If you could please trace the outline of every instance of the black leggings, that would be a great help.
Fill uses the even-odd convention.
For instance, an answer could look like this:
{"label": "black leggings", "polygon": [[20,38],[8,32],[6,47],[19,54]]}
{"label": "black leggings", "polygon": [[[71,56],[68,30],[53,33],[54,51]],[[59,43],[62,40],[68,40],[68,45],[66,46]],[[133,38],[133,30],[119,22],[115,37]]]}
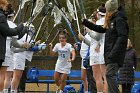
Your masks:
{"label": "black leggings", "polygon": [[131,88],[132,84],[122,84],[122,93],[131,93]]}

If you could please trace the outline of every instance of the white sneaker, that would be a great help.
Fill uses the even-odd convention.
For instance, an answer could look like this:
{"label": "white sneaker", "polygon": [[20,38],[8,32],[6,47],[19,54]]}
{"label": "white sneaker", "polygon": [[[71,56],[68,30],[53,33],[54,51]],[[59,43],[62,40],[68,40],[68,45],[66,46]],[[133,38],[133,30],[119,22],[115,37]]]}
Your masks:
{"label": "white sneaker", "polygon": [[11,92],[9,93],[17,93],[17,91],[15,90],[11,90]]}
{"label": "white sneaker", "polygon": [[57,93],[61,92],[60,91],[59,87],[56,92]]}
{"label": "white sneaker", "polygon": [[61,91],[60,89],[59,93],[63,93],[62,89]]}
{"label": "white sneaker", "polygon": [[8,89],[3,89],[3,93],[8,93]]}

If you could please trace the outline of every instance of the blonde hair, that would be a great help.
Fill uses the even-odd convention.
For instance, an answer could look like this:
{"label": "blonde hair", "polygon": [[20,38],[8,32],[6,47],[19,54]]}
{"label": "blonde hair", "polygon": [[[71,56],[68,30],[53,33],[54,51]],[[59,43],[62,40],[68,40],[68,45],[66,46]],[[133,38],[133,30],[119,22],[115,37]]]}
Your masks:
{"label": "blonde hair", "polygon": [[0,9],[5,10],[7,9],[8,1],[6,0],[0,0]]}
{"label": "blonde hair", "polygon": [[107,28],[109,28],[110,20],[110,19],[114,13],[115,12],[108,12],[107,10],[105,17],[105,24],[104,22],[103,28],[109,29]]}
{"label": "blonde hair", "polygon": [[130,39],[128,39],[127,45],[127,49],[128,49],[133,47]]}

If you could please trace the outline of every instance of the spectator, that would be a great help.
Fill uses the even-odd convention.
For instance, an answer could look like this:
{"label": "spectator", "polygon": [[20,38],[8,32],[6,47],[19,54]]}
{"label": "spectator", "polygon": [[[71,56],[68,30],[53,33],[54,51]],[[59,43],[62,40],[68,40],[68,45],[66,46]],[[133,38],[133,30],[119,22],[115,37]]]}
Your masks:
{"label": "spectator", "polygon": [[118,73],[119,77],[119,84],[123,85],[122,86],[122,93],[131,93],[131,89],[134,83],[134,70],[136,69],[137,65],[136,56],[136,52],[132,45],[131,41],[129,40],[131,39],[128,39],[126,51],[124,62],[123,67],[122,66],[119,70],[119,75]]}

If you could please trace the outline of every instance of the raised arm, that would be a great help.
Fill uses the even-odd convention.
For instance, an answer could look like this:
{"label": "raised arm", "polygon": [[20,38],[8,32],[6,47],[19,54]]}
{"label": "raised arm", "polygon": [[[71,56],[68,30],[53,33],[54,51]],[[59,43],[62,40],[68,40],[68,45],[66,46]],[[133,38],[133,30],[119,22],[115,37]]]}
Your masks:
{"label": "raised arm", "polygon": [[105,33],[106,29],[105,30],[102,26],[93,24],[93,23],[85,19],[84,19],[82,23],[84,25],[90,29],[96,32],[103,33]]}
{"label": "raised arm", "polygon": [[90,40],[89,40],[84,36],[80,33],[79,32],[78,37],[79,39],[89,46],[90,46],[91,43]]}
{"label": "raised arm", "polygon": [[14,36],[19,35],[19,39],[20,38],[27,32],[27,27],[24,28],[23,24],[20,24],[18,27],[14,28],[10,28],[7,22],[7,20],[6,16],[5,16],[2,14],[0,14],[0,30],[1,28],[0,33],[1,34],[4,36]]}

